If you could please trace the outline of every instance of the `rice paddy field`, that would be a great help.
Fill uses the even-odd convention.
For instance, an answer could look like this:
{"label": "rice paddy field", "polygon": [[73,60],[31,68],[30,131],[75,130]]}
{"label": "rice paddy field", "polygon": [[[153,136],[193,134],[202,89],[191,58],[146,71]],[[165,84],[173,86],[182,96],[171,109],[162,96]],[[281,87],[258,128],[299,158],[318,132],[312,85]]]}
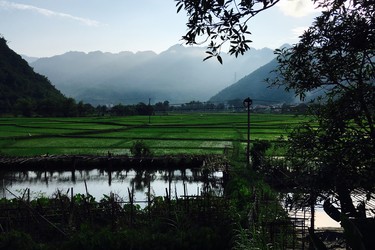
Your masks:
{"label": "rice paddy field", "polygon": [[[187,114],[171,114],[158,116],[100,117],[74,118],[0,118],[0,155],[7,156],[32,156],[48,154],[80,154],[105,155],[109,153],[117,155],[130,155],[129,149],[135,141],[142,140],[150,147],[154,155],[175,154],[222,154],[227,149],[231,149],[235,143],[245,149],[247,138],[247,113],[189,113]],[[302,116],[274,114],[251,114],[250,131],[251,141],[257,140],[264,140],[275,141],[282,136],[286,138],[291,129],[299,123],[308,119]]]}

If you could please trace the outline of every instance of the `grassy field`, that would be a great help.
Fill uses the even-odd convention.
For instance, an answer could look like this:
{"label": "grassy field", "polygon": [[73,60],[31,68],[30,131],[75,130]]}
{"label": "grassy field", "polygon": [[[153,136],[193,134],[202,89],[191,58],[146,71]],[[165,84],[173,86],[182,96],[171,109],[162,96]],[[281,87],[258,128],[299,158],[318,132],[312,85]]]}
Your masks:
{"label": "grassy field", "polygon": [[[129,149],[136,140],[143,140],[151,149],[155,155],[172,154],[222,154],[225,148],[231,148],[234,144],[239,142],[243,149],[246,145],[247,133],[247,113],[192,113],[190,114],[172,114],[160,116],[151,116],[149,124],[149,116],[114,117],[76,118],[0,118],[0,154],[10,156],[30,156],[47,154],[85,154],[104,155],[109,152],[120,155],[130,155]],[[273,141],[282,136],[286,137],[289,131],[298,123],[307,119],[302,116],[262,114],[251,114],[251,141],[258,139]]]}

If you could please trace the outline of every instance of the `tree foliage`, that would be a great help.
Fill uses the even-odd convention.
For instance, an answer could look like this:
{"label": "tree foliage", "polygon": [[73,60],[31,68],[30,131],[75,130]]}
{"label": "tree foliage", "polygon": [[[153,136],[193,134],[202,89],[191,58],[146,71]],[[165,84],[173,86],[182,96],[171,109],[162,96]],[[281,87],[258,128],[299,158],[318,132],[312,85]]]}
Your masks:
{"label": "tree foliage", "polygon": [[[333,198],[339,201],[342,216],[357,218],[364,217],[364,203],[370,201],[375,190],[374,182],[375,174],[375,130],[374,126],[375,112],[375,2],[371,0],[312,0],[323,12],[300,38],[300,42],[289,49],[277,50],[279,66],[275,72],[279,77],[271,83],[275,85],[283,86],[288,90],[292,90],[303,99],[312,94],[318,97],[312,110],[313,118],[319,122],[319,127],[313,127],[309,124],[304,124],[295,129],[288,139],[289,146],[288,158],[295,173],[301,189],[311,195],[309,204],[319,196],[324,199]],[[187,26],[188,30],[183,39],[188,44],[208,43],[208,58],[215,56],[222,62],[220,55],[222,44],[230,42],[229,54],[237,56],[248,50],[250,41],[247,37],[250,33],[247,27],[247,22],[256,15],[280,2],[254,0],[242,1],[230,0],[226,1],[212,0],[177,0],[178,12],[184,7],[188,16]],[[353,201],[351,195],[354,190],[367,193],[366,199],[356,205]],[[327,201],[325,208],[330,207]]]}
{"label": "tree foliage", "polygon": [[[250,49],[249,44],[253,41],[248,38],[252,34],[247,25],[250,20],[259,14],[276,5],[280,0],[176,0],[177,13],[184,9],[187,15],[187,33],[181,37],[188,45],[193,45],[208,44],[206,53],[209,55],[204,60],[215,56],[222,64],[222,58],[220,57],[221,49],[224,44],[229,43],[229,54],[237,56],[243,54]],[[369,5],[373,4],[373,0],[310,0],[322,7],[332,7],[339,8],[350,3],[365,5]]]}
{"label": "tree foliage", "polygon": [[152,156],[152,154],[151,150],[149,146],[145,144],[145,142],[141,140],[138,140],[134,142],[130,149],[131,154],[135,157],[148,157]]}
{"label": "tree foliage", "polygon": [[202,44],[208,42],[207,52],[208,56],[203,60],[205,60],[214,56],[222,63],[222,59],[220,55],[222,44],[229,42],[230,44],[229,54],[237,56],[244,53],[250,49],[249,45],[252,41],[247,37],[251,34],[248,29],[247,22],[259,13],[275,5],[279,0],[227,0],[176,0],[177,13],[183,9],[187,12],[188,20],[186,24],[188,29],[186,34],[182,38],[187,44],[191,45]]}
{"label": "tree foliage", "polygon": [[[375,190],[374,180],[375,176],[375,130],[374,126],[375,112],[375,6],[367,1],[345,1],[340,5],[332,1],[319,1],[321,7],[327,8],[300,38],[300,42],[291,48],[277,51],[279,64],[278,72],[280,76],[273,84],[285,86],[288,90],[293,89],[302,99],[313,92],[322,94],[316,101],[318,105],[313,106],[312,113],[320,126],[316,128],[309,124],[305,124],[297,128],[289,138],[290,148],[288,156],[295,170],[300,172],[299,185],[308,192],[312,192],[323,198],[333,198],[339,201],[341,212],[345,216],[357,218],[365,217],[363,206],[365,202],[369,201]],[[352,192],[360,190],[367,193],[368,200],[358,204],[354,203],[351,197]]]}

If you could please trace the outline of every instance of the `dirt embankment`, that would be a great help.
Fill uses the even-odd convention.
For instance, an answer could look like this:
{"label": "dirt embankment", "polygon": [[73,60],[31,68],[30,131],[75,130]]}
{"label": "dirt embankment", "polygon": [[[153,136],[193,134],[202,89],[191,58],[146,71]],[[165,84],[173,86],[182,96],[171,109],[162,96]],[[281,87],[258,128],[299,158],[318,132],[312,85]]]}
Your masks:
{"label": "dirt embankment", "polygon": [[176,169],[199,168],[205,165],[204,163],[207,159],[207,156],[192,156],[188,155],[172,156],[148,157],[141,157],[143,158],[124,156],[114,156],[110,154],[107,156],[79,155],[49,155],[30,157],[0,157],[0,170],[40,170],[44,171],[57,170],[92,169],[102,169],[106,170],[127,169],[141,168],[148,169]]}

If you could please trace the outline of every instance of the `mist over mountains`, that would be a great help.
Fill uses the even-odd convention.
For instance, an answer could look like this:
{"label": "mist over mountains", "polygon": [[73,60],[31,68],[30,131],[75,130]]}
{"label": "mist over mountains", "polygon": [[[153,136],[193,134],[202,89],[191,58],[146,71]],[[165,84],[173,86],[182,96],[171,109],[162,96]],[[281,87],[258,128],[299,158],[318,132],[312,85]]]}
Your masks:
{"label": "mist over mountains", "polygon": [[209,100],[212,102],[224,102],[228,100],[239,99],[244,99],[247,97],[251,97],[254,104],[269,104],[292,103],[296,101],[295,94],[293,91],[288,92],[284,91],[284,87],[272,87],[266,82],[266,78],[272,79],[272,78],[276,77],[276,73],[271,71],[276,69],[278,65],[277,59],[273,59],[268,63],[260,67],[248,75],[244,77],[237,82],[225,88],[215,95]]}
{"label": "mist over mountains", "polygon": [[79,101],[81,100],[95,105],[102,104],[132,104],[140,102],[148,102],[149,97],[153,103],[166,100],[172,103],[184,103],[192,100],[207,101],[215,94],[236,82],[256,69],[272,60],[275,56],[273,50],[266,48],[258,50],[253,48],[244,55],[237,58],[222,53],[224,64],[222,65],[214,58],[203,62],[202,59],[206,57],[205,48],[193,47],[184,47],[180,45],[174,45],[167,50],[159,54],[149,51],[138,52],[105,53],[99,51],[87,53],[81,52],[71,52],[47,58],[42,58],[29,62],[35,71],[46,76],[62,93]]}

